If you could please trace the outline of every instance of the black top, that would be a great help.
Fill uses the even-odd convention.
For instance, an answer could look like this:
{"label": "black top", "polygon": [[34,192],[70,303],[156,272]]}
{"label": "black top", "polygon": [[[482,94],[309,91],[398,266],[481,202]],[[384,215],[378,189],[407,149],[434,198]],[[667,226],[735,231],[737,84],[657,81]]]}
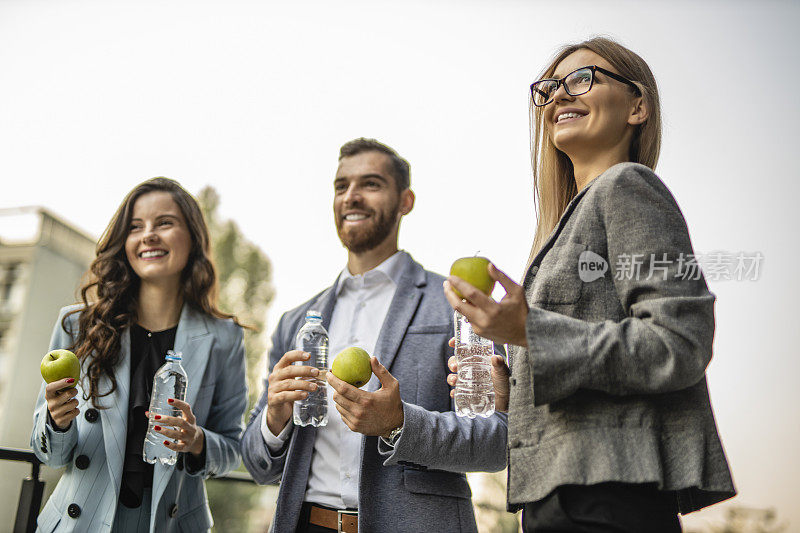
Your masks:
{"label": "black top", "polygon": [[160,332],[151,332],[134,323],[131,329],[130,341],[131,345],[130,391],[128,410],[128,426],[126,447],[120,491],[120,502],[128,508],[138,508],[141,504],[144,487],[152,487],[153,479],[153,465],[143,461],[143,445],[148,427],[148,420],[145,414],[149,407],[155,373],[164,364],[166,353],[174,348],[177,326]]}

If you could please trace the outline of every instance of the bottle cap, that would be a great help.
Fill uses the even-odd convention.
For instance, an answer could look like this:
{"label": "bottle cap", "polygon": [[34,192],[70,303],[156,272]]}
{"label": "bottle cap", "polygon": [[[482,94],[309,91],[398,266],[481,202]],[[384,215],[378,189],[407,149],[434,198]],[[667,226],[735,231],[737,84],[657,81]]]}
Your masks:
{"label": "bottle cap", "polygon": [[306,314],[306,319],[317,319],[321,320],[322,319],[322,315],[320,311],[314,310],[308,310]]}
{"label": "bottle cap", "polygon": [[175,352],[172,350],[168,350],[165,359],[168,361],[181,361],[182,357],[182,352]]}

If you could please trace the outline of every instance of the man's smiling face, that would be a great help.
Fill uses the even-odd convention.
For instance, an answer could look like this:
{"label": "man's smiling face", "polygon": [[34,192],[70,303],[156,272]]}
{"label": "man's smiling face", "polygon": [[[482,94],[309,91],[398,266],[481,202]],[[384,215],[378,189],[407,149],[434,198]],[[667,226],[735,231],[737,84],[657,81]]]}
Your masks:
{"label": "man's smiling face", "polygon": [[377,151],[366,151],[341,159],[334,182],[334,213],[337,230],[340,240],[349,251],[358,254],[372,249],[378,246],[391,236],[396,235],[400,216],[400,193],[390,169],[390,161],[387,155]]}

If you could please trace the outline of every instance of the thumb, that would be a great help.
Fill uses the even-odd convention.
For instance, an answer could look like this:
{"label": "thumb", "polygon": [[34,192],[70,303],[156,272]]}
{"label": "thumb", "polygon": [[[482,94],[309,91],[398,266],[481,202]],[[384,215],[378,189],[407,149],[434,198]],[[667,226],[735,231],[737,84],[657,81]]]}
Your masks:
{"label": "thumb", "polygon": [[379,362],[377,358],[373,356],[371,359],[371,365],[373,373],[377,376],[380,382],[382,387],[388,386],[396,382],[396,380],[383,365]]}

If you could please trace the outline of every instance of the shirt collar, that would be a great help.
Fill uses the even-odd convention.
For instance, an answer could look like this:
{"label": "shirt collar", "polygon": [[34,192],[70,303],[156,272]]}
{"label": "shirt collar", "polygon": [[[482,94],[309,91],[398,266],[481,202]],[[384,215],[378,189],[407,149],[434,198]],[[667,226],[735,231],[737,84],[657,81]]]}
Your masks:
{"label": "shirt collar", "polygon": [[387,280],[392,282],[397,285],[404,270],[410,259],[410,255],[401,249],[374,268],[360,275],[352,275],[346,266],[341,273],[336,288],[336,295],[339,296],[346,284],[352,287],[368,287],[383,280]]}

